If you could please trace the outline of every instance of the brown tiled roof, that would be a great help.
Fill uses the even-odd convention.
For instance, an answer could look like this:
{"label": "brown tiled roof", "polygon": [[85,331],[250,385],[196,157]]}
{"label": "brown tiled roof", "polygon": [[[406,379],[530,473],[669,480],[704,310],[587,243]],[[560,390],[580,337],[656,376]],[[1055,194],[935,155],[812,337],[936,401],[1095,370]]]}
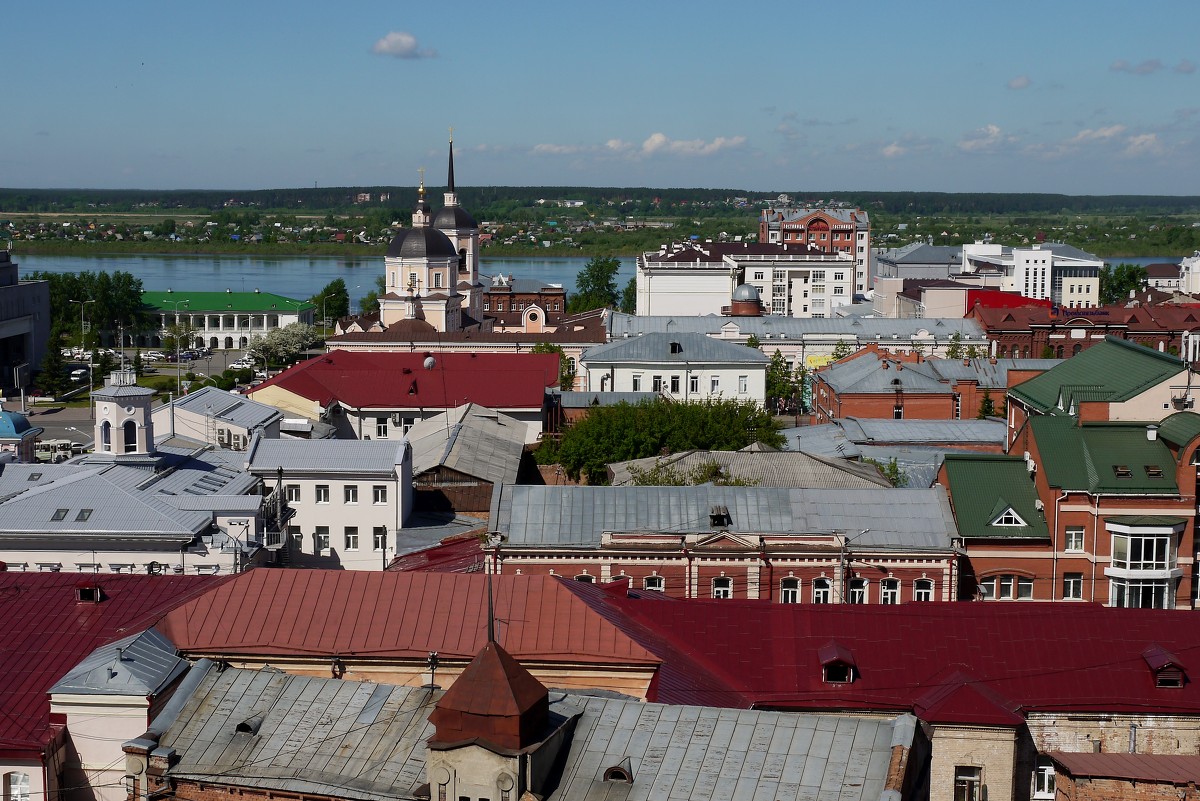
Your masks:
{"label": "brown tiled roof", "polygon": [[1193,782],[1200,782],[1200,755],[1163,755],[1083,752],[1071,753],[1054,751],[1047,755],[1064,768],[1066,773],[1076,778],[1091,777],[1126,779],[1132,781],[1169,783],[1183,785]]}

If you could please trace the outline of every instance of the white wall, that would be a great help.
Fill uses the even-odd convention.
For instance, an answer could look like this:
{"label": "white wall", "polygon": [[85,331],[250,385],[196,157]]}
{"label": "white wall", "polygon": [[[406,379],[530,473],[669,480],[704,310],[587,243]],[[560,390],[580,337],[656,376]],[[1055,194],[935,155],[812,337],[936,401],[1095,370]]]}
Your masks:
{"label": "white wall", "polygon": [[723,266],[716,268],[680,268],[644,269],[640,263],[636,273],[637,303],[636,314],[640,316],[666,315],[671,316],[700,316],[710,314],[720,315],[722,307],[730,305],[734,285],[727,268]]}
{"label": "white wall", "polygon": [[[621,392],[640,391],[653,391],[654,376],[662,376],[662,394],[682,401],[701,401],[711,398],[750,400],[763,404],[765,397],[766,364],[734,366],[698,365],[686,366],[672,363],[660,365],[585,366],[587,370],[588,391],[601,391],[602,379],[612,375],[612,386],[604,380],[604,390]],[[671,377],[679,378],[679,392],[671,392]],[[693,376],[699,381],[696,393],[690,390],[690,380]],[[746,392],[740,391],[742,375],[746,378]],[[640,376],[640,385],[635,390],[635,376]],[[713,379],[718,382],[714,392]]]}

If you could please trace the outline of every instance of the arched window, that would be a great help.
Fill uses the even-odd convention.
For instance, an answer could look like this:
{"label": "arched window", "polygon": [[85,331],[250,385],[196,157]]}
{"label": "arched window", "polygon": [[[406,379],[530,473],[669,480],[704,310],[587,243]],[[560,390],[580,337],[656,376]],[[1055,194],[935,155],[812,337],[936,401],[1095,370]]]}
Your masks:
{"label": "arched window", "polygon": [[800,582],[799,578],[789,577],[781,580],[780,587],[780,603],[800,603]]}
{"label": "arched window", "polygon": [[595,583],[595,577],[587,574],[582,574],[574,577],[574,580],[578,581],[582,583]]}
{"label": "arched window", "polygon": [[136,452],[138,447],[137,438],[137,427],[136,422],[132,420],[128,420],[123,424],[124,442],[124,453]]}
{"label": "arched window", "polygon": [[101,450],[104,452],[111,452],[112,449],[111,444],[111,423],[108,421],[104,421],[100,427],[100,440]]}
{"label": "arched window", "polygon": [[919,579],[914,582],[914,601],[933,601],[934,584],[932,580],[926,579]]}
{"label": "arched window", "polygon": [[880,585],[880,603],[884,605],[894,605],[899,603],[900,589],[900,583],[899,579],[889,578],[881,580]]}
{"label": "arched window", "polygon": [[664,577],[655,575],[656,576],[649,576],[644,579],[644,589],[648,591],[665,592],[665,581]]}
{"label": "arched window", "polygon": [[30,795],[30,778],[29,774],[21,772],[9,772],[4,775],[4,801],[29,801]]}
{"label": "arched window", "polygon": [[825,578],[813,579],[812,586],[813,604],[827,604],[831,602],[831,585],[829,580]]}
{"label": "arched window", "polygon": [[1082,344],[1075,344],[1072,349],[1072,356],[1077,355],[1081,352],[1082,348]]}
{"label": "arched window", "polygon": [[714,578],[712,584],[712,598],[729,599],[733,597],[733,579],[726,577]]}
{"label": "arched window", "polygon": [[1064,358],[1064,345],[1058,345],[1056,349],[1056,355],[1058,359]]}
{"label": "arched window", "polygon": [[868,580],[864,578],[854,578],[849,581],[847,601],[852,604],[867,604]]}

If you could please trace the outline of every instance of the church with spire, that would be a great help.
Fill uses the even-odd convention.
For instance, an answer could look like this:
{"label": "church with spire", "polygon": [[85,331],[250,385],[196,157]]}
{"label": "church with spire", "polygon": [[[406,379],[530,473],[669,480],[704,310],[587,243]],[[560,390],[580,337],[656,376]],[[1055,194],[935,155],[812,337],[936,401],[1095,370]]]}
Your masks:
{"label": "church with spire", "polygon": [[416,330],[452,332],[480,325],[480,311],[483,286],[479,274],[479,225],[468,211],[459,205],[455,188],[453,142],[451,138],[449,153],[447,189],[444,195],[444,207],[433,216],[427,201],[423,174],[419,187],[417,204],[412,216],[412,227],[399,230],[389,245],[385,259],[385,292],[379,299],[381,325],[390,330],[399,325]]}

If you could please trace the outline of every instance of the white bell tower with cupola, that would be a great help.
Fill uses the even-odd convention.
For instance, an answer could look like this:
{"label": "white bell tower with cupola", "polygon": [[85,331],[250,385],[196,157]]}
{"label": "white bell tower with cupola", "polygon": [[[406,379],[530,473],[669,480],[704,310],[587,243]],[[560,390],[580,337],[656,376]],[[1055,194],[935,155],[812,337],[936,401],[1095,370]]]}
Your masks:
{"label": "white bell tower with cupola", "polygon": [[99,456],[111,456],[115,461],[139,465],[143,462],[150,469],[156,464],[151,406],[154,390],[136,385],[136,374],[130,370],[111,373],[104,387],[92,393],[96,408],[94,455]]}

